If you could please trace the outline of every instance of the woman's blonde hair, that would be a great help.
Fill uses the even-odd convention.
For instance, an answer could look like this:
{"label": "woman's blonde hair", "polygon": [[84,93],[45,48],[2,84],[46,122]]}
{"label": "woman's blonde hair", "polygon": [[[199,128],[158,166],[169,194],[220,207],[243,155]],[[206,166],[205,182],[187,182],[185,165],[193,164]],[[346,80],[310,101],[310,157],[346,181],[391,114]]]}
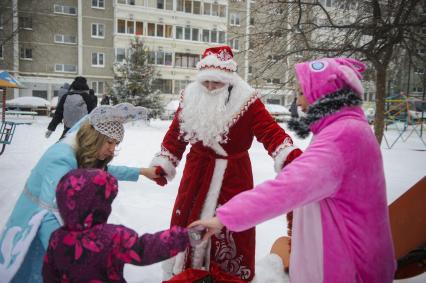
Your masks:
{"label": "woman's blonde hair", "polygon": [[79,169],[80,168],[97,168],[104,169],[107,165],[112,159],[112,157],[108,158],[104,160],[98,160],[96,156],[98,151],[107,141],[108,137],[103,134],[99,133],[89,122],[85,122],[80,128],[77,133],[76,140],[76,156]]}

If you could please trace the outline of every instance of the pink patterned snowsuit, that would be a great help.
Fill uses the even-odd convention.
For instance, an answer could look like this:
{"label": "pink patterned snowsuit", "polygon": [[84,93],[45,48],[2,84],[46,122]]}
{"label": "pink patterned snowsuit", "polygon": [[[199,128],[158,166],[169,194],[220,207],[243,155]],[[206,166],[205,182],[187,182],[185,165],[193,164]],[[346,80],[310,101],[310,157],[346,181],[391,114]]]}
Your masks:
{"label": "pink patterned snowsuit", "polygon": [[107,172],[97,169],[85,170],[84,168],[71,171],[62,178],[58,185],[56,194],[58,206],[61,216],[65,223],[62,227],[53,232],[51,236],[42,271],[44,282],[89,282],[93,283],[110,282],[126,282],[123,276],[124,264],[147,265],[167,259],[186,249],[189,245],[189,240],[187,229],[175,226],[168,230],[151,234],[145,234],[139,237],[136,232],[121,225],[106,224],[111,211],[111,204],[118,192],[117,180]]}

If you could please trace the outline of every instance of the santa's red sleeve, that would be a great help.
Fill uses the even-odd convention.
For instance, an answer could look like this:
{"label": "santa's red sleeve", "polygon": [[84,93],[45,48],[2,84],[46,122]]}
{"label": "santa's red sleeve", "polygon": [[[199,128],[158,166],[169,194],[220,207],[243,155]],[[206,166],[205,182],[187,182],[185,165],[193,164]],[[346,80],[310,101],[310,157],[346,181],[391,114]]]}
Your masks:
{"label": "santa's red sleeve", "polygon": [[257,140],[263,144],[269,155],[271,155],[274,159],[274,168],[276,172],[280,172],[282,168],[302,153],[302,151],[294,146],[291,138],[276,122],[266,109],[263,103],[258,99],[250,106],[252,114],[252,128]]}
{"label": "santa's red sleeve", "polygon": [[166,174],[166,180],[170,181],[174,178],[176,173],[176,169],[181,159],[186,147],[186,145],[189,143],[184,141],[180,134],[179,114],[182,108],[179,108],[176,113],[172,122],[163,140],[161,147],[161,151],[157,153],[149,165],[153,167],[159,166],[163,169]]}

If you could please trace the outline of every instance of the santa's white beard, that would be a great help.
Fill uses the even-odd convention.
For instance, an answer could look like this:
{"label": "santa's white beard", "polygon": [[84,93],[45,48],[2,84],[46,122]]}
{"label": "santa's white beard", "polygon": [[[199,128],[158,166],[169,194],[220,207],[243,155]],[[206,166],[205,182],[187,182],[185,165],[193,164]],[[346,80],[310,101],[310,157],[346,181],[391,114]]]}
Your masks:
{"label": "santa's white beard", "polygon": [[181,128],[184,133],[183,135],[184,139],[191,142],[202,141],[204,145],[211,146],[219,142],[224,142],[224,136],[227,132],[229,122],[235,111],[228,111],[227,102],[229,94],[227,85],[220,89],[209,91],[199,83],[196,83],[192,89],[186,94],[183,100],[183,106],[181,114]]}

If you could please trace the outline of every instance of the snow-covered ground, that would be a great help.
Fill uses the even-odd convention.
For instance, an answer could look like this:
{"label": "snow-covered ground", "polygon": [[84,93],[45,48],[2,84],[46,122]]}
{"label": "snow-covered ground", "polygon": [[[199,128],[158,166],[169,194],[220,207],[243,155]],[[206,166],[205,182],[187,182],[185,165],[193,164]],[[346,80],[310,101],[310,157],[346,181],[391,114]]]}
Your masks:
{"label": "snow-covered ground", "polygon": [[[12,144],[7,146],[5,152],[0,157],[0,223],[0,228],[4,225],[17,199],[32,168],[45,150],[57,140],[62,132],[61,126],[55,131],[49,139],[45,139],[44,133],[50,120],[46,117],[38,117],[32,121],[32,125],[18,125]],[[127,182],[121,182],[119,194],[114,203],[110,222],[123,224],[134,229],[140,233],[155,232],[167,228],[183,167],[185,160],[182,160],[175,179],[165,187],[159,187],[149,180],[141,178],[137,183]],[[426,174],[426,147],[414,134],[405,143],[399,142],[390,150],[382,146],[388,190],[388,202],[391,203],[422,177]],[[126,134],[123,142],[120,146],[113,164],[136,166],[147,166],[154,154],[159,150],[161,141],[171,121],[154,121],[148,126],[138,122],[126,125]],[[281,216],[259,225],[257,229],[257,237],[256,256],[258,261],[268,254],[273,243],[278,237],[286,234],[286,224],[285,217]],[[250,152],[253,167],[255,183],[274,177],[273,164],[271,159],[261,145],[255,141]],[[125,276],[128,282],[161,282],[161,264],[156,264],[146,267],[125,266]],[[397,282],[426,282],[426,274],[422,276],[408,280],[394,281]],[[303,148],[307,146],[309,141],[301,141],[296,139],[296,144]],[[386,134],[390,140],[395,137],[395,133],[390,132]]]}

